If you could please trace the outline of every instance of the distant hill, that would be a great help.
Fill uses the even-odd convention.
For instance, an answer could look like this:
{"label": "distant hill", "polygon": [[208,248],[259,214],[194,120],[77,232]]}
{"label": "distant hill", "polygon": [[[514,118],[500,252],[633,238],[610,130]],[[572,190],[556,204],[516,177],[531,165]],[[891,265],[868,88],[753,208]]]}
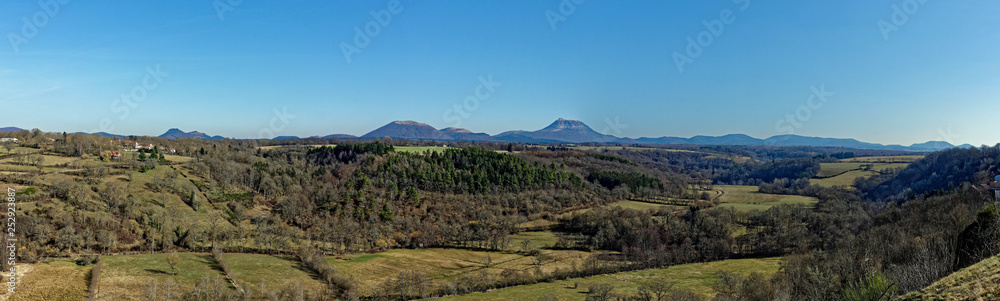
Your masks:
{"label": "distant hill", "polygon": [[[638,143],[657,144],[684,144],[707,145],[747,145],[754,146],[758,145],[783,146],[837,147],[859,149],[888,150],[925,152],[941,150],[956,147],[949,143],[941,141],[934,141],[907,146],[895,145],[890,145],[862,142],[855,139],[811,137],[796,135],[779,135],[770,137],[766,139],[761,139],[742,134],[731,134],[722,136],[695,136],[691,138],[668,137],[652,138],[646,137],[635,139]],[[966,148],[973,146],[967,144],[959,147]]]}
{"label": "distant hill", "polygon": [[466,129],[451,127],[440,130],[440,131],[454,140],[469,141],[495,141],[495,139],[489,135],[484,133],[474,133]]}
{"label": "distant hill", "polygon": [[[97,135],[107,137],[118,139],[121,139],[127,136],[123,135],[111,134],[110,133],[102,132],[99,132],[95,133],[88,133],[92,135]],[[89,134],[87,133],[82,133],[85,134]]]}
{"label": "distant hill", "polygon": [[318,138],[327,139],[331,139],[335,138],[340,139],[356,139],[360,137],[352,135],[346,134],[331,134],[333,135],[328,135],[320,137]]}
{"label": "distant hill", "polygon": [[208,140],[215,140],[226,139],[221,136],[210,136],[204,133],[196,131],[188,132],[184,132],[176,128],[172,128],[163,134],[157,137],[172,139],[177,139],[190,138]]}
{"label": "distant hill", "polygon": [[19,127],[2,127],[4,128],[0,128],[0,132],[14,132],[23,131],[26,129],[17,128]]}
{"label": "distant hill", "polygon": [[[949,143],[941,141],[934,141],[906,146],[862,142],[855,139],[813,137],[794,135],[778,135],[763,139],[756,138],[743,134],[731,134],[720,136],[695,136],[690,138],[670,137],[649,138],[645,137],[635,139],[618,137],[597,132],[581,121],[560,118],[548,126],[536,131],[517,130],[507,131],[493,136],[483,133],[474,133],[466,129],[452,127],[438,130],[429,125],[413,121],[394,121],[361,137],[365,139],[383,138],[421,140],[460,141],[497,141],[531,143],[586,143],[659,144],[727,145],[750,145],[832,147],[862,149],[929,152],[956,147]],[[967,145],[962,147],[972,147]]]}
{"label": "distant hill", "polygon": [[841,147],[863,149],[881,149],[885,147],[884,145],[863,142],[853,139],[832,138],[810,137],[795,135],[778,135],[763,140],[765,145],[782,146],[804,146],[827,147]]}
{"label": "distant hill", "polygon": [[359,138],[366,139],[386,138],[399,139],[424,140],[453,140],[452,137],[426,124],[413,121],[394,121],[362,136]]}
{"label": "distant hill", "polygon": [[[899,145],[887,145],[864,142],[848,138],[829,138],[794,135],[778,135],[763,139],[753,137],[743,134],[731,134],[719,136],[708,136],[700,135],[688,138],[666,136],[655,138],[646,137],[636,138],[620,137],[599,133],[581,121],[560,118],[546,127],[535,131],[513,130],[494,135],[473,132],[467,129],[451,127],[439,130],[427,124],[414,121],[393,121],[360,137],[347,134],[335,134],[323,136],[313,136],[308,138],[337,139],[367,139],[386,138],[410,140],[519,142],[524,143],[609,143],[632,144],[665,144],[717,145],[778,146],[836,147],[843,148],[924,152],[930,152],[957,147],[945,141],[932,141],[905,146]],[[174,127],[158,137],[175,139],[184,138],[207,139],[212,140],[225,138],[221,136],[212,136],[196,131],[186,133]],[[120,138],[129,136],[101,132],[93,134],[109,137]],[[8,132],[24,130],[16,127],[0,128],[0,132]],[[296,136],[280,136],[272,139],[277,140],[300,139]],[[975,146],[964,144],[956,148],[972,148]]]}
{"label": "distant hill", "polygon": [[693,144],[712,145],[762,145],[767,143],[763,140],[754,138],[744,134],[729,134],[727,135],[715,137],[711,136],[697,136],[687,139],[687,143]]}
{"label": "distant hill", "polygon": [[941,141],[931,141],[923,143],[914,144],[908,147],[915,150],[934,151],[954,147],[953,145],[947,142]]}
{"label": "distant hill", "polygon": [[590,142],[599,142],[608,143],[619,142],[624,139],[609,135],[602,134],[595,131],[581,121],[560,118],[543,129],[531,132],[524,131],[518,132],[505,132],[496,136],[502,140],[505,136],[522,136],[537,140],[543,140],[565,142],[575,143]]}

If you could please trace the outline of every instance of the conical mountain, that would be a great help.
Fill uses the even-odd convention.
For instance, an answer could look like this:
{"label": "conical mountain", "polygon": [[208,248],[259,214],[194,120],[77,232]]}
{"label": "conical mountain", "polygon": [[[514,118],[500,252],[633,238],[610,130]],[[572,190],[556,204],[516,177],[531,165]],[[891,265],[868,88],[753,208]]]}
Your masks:
{"label": "conical mountain", "polygon": [[397,139],[425,140],[453,140],[451,136],[438,130],[433,127],[426,124],[413,121],[394,121],[360,137],[363,139],[388,138]]}
{"label": "conical mountain", "polygon": [[598,133],[581,121],[560,118],[548,126],[540,130],[531,132],[521,131],[506,132],[496,136],[499,138],[521,136],[543,141],[554,141],[575,143],[590,142],[614,142],[622,139],[614,136]]}

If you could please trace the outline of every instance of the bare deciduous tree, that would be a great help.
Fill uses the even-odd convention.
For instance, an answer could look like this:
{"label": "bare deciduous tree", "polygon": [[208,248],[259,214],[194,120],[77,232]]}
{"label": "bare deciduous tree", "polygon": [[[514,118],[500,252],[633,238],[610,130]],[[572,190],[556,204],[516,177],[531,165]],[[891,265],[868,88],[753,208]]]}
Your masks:
{"label": "bare deciduous tree", "polygon": [[171,274],[173,275],[177,275],[178,271],[177,266],[180,260],[179,256],[176,252],[172,252],[166,256],[166,260],[171,269]]}

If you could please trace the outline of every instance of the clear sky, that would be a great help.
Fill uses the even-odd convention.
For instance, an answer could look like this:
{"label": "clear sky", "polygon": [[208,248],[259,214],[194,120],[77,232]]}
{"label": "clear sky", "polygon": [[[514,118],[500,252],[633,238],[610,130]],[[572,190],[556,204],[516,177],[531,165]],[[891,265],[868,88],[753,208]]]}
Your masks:
{"label": "clear sky", "polygon": [[104,131],[123,134],[158,135],[173,127],[236,138],[283,135],[362,134],[394,120],[417,120],[439,128],[457,126],[491,134],[513,129],[536,130],[561,117],[583,121],[599,132],[630,137],[689,136],[743,133],[760,138],[789,133],[904,145],[931,140],[990,145],[1000,142],[995,120],[1000,110],[1000,2],[983,0],[957,1],[757,1],[555,1],[237,1],[42,1],[0,1],[0,109],[0,125],[56,131]]}

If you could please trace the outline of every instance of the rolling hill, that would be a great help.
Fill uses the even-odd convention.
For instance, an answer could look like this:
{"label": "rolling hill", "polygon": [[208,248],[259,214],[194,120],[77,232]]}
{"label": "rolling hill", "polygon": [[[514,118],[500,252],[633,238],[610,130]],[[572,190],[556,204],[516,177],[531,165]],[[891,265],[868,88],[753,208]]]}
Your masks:
{"label": "rolling hill", "polygon": [[165,138],[174,139],[191,138],[207,140],[215,140],[226,139],[221,136],[210,136],[204,133],[196,131],[188,132],[184,132],[176,128],[173,128],[162,134],[158,137]]}
{"label": "rolling hill", "polygon": [[[814,137],[795,135],[778,135],[762,139],[743,134],[730,134],[719,136],[711,136],[699,135],[688,138],[665,136],[656,138],[648,137],[635,138],[621,137],[599,133],[581,121],[560,118],[546,127],[535,131],[521,130],[512,130],[493,135],[478,133],[462,128],[449,127],[439,130],[427,124],[414,121],[394,121],[359,137],[347,134],[335,134],[323,136],[312,136],[308,138],[367,139],[385,138],[411,140],[459,141],[539,143],[597,143],[721,145],[771,146],[786,147],[804,146],[809,147],[833,147],[857,149],[928,152],[952,148],[970,148],[975,146],[967,144],[957,146],[944,141],[931,141],[909,145],[887,145],[859,141],[855,139]],[[215,140],[225,138],[221,136],[212,136],[197,131],[183,132],[175,127],[158,137],[174,139],[187,138]],[[128,136],[100,132],[92,134],[119,138]],[[0,128],[0,133],[24,130],[16,127]],[[272,139],[279,140],[301,139],[297,136],[280,136]]]}

